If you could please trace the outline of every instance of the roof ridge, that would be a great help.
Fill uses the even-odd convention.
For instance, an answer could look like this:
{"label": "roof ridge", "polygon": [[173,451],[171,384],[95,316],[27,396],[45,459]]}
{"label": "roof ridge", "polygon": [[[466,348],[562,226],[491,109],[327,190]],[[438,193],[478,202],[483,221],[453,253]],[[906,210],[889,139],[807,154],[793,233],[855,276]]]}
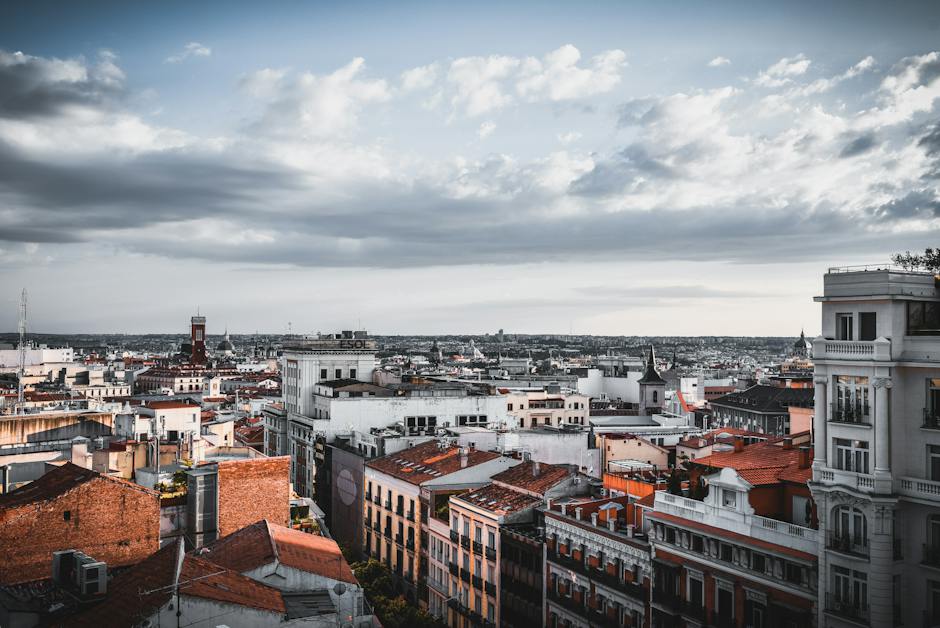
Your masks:
{"label": "roof ridge", "polygon": [[264,523],[269,542],[271,546],[275,561],[280,562],[280,558],[278,548],[272,531],[270,522],[266,518],[261,520]]}

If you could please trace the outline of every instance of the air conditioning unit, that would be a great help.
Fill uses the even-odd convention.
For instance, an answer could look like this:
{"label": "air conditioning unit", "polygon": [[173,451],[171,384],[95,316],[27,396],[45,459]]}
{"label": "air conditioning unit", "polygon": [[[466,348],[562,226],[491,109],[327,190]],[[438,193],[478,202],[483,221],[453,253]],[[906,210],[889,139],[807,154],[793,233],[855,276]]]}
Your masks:
{"label": "air conditioning unit", "polygon": [[105,563],[96,561],[81,564],[76,575],[78,579],[77,585],[79,592],[83,595],[104,595],[107,591],[107,567]]}

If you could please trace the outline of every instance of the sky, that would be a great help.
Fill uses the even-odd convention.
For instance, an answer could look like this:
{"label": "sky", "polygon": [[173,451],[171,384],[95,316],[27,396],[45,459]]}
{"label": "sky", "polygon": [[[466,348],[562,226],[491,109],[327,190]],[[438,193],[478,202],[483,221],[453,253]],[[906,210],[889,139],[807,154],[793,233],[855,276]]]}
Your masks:
{"label": "sky", "polygon": [[208,317],[208,333],[305,332],[361,328],[377,333],[543,333],[676,335],[814,335],[820,328],[817,296],[827,267],[888,261],[892,253],[940,245],[940,2],[517,2],[55,3],[13,0],[0,4],[0,330],[16,330],[20,290],[29,291],[29,328],[48,333],[184,333],[196,309]]}

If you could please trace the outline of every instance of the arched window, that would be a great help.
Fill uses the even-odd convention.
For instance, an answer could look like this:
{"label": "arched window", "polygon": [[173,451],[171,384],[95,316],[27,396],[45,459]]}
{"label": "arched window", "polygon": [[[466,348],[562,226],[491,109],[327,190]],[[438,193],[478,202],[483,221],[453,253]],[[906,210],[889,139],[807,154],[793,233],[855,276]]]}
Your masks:
{"label": "arched window", "polygon": [[843,504],[833,509],[833,517],[832,536],[830,540],[830,546],[840,550],[857,553],[862,551],[867,552],[868,542],[867,520],[864,513],[860,510]]}
{"label": "arched window", "polygon": [[656,390],[652,391],[652,403],[658,403],[658,392],[659,391]]}

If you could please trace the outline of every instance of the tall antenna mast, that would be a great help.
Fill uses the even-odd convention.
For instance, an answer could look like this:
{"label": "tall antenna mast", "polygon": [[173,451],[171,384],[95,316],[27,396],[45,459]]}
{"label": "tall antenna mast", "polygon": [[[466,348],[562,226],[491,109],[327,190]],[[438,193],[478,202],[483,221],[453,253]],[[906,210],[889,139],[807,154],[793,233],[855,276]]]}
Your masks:
{"label": "tall antenna mast", "polygon": [[27,325],[27,292],[24,287],[21,294],[18,331],[19,331],[19,350],[18,373],[18,381],[17,414],[23,410],[24,398],[24,385],[27,349],[25,340]]}

